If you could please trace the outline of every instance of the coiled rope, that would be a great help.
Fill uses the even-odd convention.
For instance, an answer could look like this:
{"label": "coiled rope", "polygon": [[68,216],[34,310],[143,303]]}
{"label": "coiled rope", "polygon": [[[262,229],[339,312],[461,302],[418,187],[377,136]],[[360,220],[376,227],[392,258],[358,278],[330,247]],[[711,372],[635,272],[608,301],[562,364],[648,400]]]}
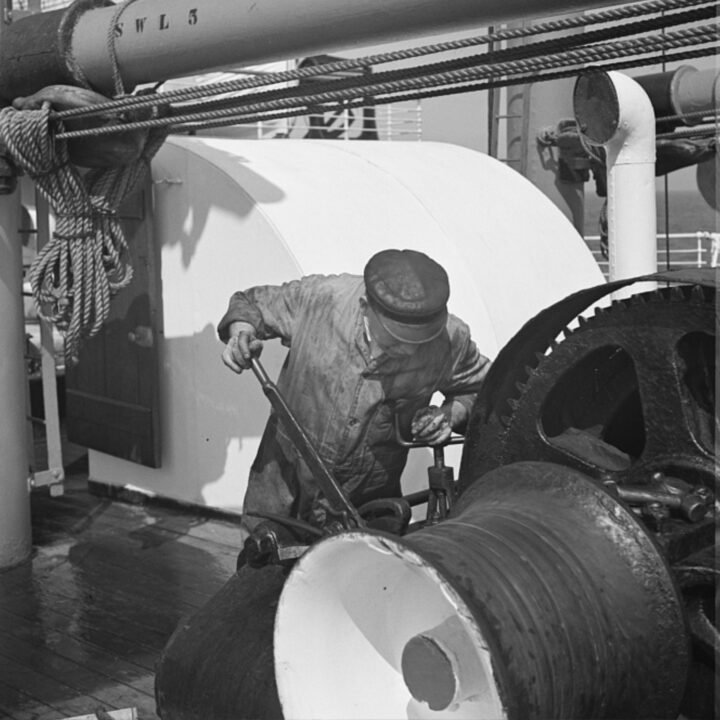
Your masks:
{"label": "coiled rope", "polygon": [[56,226],[51,238],[30,266],[29,277],[38,312],[64,332],[66,361],[76,363],[82,339],[96,334],[108,316],[111,295],[130,283],[132,276],[127,244],[118,221],[117,210],[149,166],[150,160],[165,138],[165,131],[150,132],[138,159],[122,166],[92,170],[83,175],[70,161],[66,142],[53,136],[49,103],[44,103],[41,109],[18,111],[11,107],[0,109],[0,140],[7,148],[17,165],[27,173],[55,209]]}

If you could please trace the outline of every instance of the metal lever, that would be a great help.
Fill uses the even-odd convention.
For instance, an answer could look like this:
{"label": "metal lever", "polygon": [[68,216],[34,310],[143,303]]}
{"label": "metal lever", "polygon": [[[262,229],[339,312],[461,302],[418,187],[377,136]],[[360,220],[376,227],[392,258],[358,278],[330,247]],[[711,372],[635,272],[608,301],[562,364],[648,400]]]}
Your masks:
{"label": "metal lever", "polygon": [[464,442],[464,435],[451,435],[447,442],[440,446],[430,446],[424,442],[405,439],[401,432],[399,414],[395,412],[394,416],[396,440],[402,446],[410,448],[425,447],[432,447],[434,458],[434,464],[428,468],[428,480],[429,486],[427,502],[426,524],[432,525],[445,518],[453,505],[455,498],[455,485],[453,468],[445,465],[444,460],[444,447],[453,444],[458,444]]}
{"label": "metal lever", "polygon": [[429,490],[426,520],[429,525],[435,524],[446,517],[455,500],[454,468],[444,465],[444,453],[443,446],[437,446],[433,448],[434,458],[434,465],[428,468]]}
{"label": "metal lever", "polygon": [[346,530],[355,527],[360,528],[366,526],[357,510],[348,500],[329,469],[306,433],[295,417],[275,384],[270,379],[260,361],[256,358],[251,358],[251,367],[271,405],[281,420],[285,430],[304,460],[333,509],[341,517],[341,521]]}

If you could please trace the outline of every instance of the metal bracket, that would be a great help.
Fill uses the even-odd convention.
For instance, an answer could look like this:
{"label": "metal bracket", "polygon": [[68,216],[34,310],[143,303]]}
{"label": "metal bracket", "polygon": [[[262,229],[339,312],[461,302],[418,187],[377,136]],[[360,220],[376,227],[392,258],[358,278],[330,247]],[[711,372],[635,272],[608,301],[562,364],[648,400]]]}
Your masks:
{"label": "metal bracket", "polygon": [[427,443],[405,438],[401,430],[399,413],[395,410],[394,418],[396,441],[403,447],[412,448],[427,447],[433,449],[433,465],[428,468],[428,491],[426,524],[431,525],[435,524],[446,517],[455,501],[457,492],[453,468],[444,465],[444,446],[464,443],[465,439],[464,435],[454,434],[441,446],[431,446]]}
{"label": "metal bracket", "polygon": [[50,468],[50,469],[34,473],[30,476],[28,481],[30,489],[37,489],[41,487],[48,487],[51,496],[58,497],[64,495],[64,484],[65,476],[63,468]]}

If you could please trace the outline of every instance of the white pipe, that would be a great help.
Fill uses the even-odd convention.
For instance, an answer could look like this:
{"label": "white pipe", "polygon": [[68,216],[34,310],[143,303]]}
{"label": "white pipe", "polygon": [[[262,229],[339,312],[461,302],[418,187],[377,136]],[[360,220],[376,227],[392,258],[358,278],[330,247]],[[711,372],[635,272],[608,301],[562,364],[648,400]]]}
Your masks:
{"label": "white pipe", "polygon": [[[609,279],[614,280],[655,272],[657,268],[655,161],[655,116],[649,97],[639,84],[627,75],[610,71],[608,75],[616,92],[619,111],[616,131],[604,146],[607,154]],[[626,291],[630,294],[638,292],[638,285]],[[644,291],[653,287],[641,287]]]}
{"label": "white pipe", "polygon": [[22,244],[18,233],[20,204],[19,192],[8,195],[0,195],[0,397],[0,532],[0,570],[12,567],[26,560],[32,551],[31,534],[26,423],[26,402],[25,385],[27,381],[23,358],[24,320],[22,289]]}

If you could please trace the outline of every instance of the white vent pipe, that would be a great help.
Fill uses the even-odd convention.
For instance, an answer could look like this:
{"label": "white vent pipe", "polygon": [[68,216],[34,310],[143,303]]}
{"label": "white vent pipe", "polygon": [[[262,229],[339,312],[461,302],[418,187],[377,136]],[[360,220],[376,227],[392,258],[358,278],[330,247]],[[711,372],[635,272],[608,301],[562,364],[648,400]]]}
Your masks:
{"label": "white vent pipe", "polygon": [[[609,273],[610,281],[655,272],[657,268],[657,239],[655,172],[655,115],[650,99],[639,83],[628,76],[617,72],[592,71],[581,76],[575,88],[575,113],[581,131],[590,144],[603,146],[606,152]],[[639,289],[635,285],[629,292],[634,293]]]}
{"label": "white vent pipe", "polygon": [[649,97],[638,83],[628,76],[617,72],[608,72],[618,97],[619,113],[618,127],[612,138],[605,144],[607,169],[609,272],[611,281],[657,271],[657,236],[655,169],[655,116]]}

